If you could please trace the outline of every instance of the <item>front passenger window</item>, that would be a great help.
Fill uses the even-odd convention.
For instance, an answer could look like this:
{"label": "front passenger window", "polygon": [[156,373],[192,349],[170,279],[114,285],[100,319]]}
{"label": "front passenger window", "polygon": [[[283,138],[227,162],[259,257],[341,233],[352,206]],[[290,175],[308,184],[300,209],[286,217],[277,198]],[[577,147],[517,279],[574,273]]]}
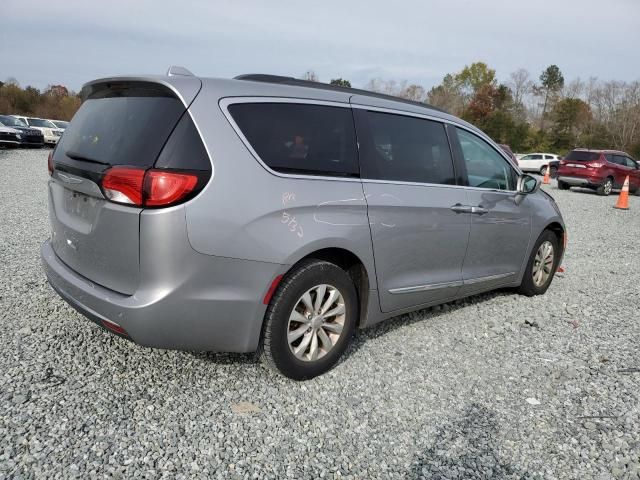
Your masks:
{"label": "front passenger window", "polygon": [[507,161],[493,148],[486,142],[477,136],[463,129],[456,128],[462,152],[466,166],[469,186],[482,188],[513,191],[515,188],[516,177],[514,171]]}

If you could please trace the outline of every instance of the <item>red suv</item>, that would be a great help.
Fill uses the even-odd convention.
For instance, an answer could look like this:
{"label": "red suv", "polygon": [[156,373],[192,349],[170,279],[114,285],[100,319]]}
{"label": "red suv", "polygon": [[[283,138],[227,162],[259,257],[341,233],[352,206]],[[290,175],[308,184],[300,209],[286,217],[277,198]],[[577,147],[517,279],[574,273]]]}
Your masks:
{"label": "red suv", "polygon": [[629,187],[631,193],[640,193],[640,165],[626,153],[612,150],[600,150],[574,149],[560,163],[558,171],[558,189],[566,190],[573,186],[577,186],[595,189],[599,195],[609,195],[614,188],[621,188],[626,177],[629,176]]}

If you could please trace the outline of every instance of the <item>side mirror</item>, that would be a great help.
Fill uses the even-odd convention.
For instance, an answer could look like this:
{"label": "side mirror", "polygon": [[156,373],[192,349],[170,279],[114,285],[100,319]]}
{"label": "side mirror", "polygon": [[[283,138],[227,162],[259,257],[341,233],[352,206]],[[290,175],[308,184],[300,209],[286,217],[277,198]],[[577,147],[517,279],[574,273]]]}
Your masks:
{"label": "side mirror", "polygon": [[527,174],[522,174],[524,175],[519,176],[517,184],[517,193],[525,195],[535,193],[539,189],[541,184],[539,179]]}

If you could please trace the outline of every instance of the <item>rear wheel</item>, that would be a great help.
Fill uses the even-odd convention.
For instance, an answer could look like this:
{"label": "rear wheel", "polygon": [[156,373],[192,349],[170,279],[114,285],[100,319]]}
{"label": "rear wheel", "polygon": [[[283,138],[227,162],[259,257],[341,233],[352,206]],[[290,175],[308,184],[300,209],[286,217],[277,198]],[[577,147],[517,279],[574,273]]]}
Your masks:
{"label": "rear wheel", "polygon": [[551,178],[556,178],[557,176],[558,167],[552,166],[550,168],[550,174]]}
{"label": "rear wheel", "polygon": [[359,309],[357,292],[354,283],[344,270],[329,262],[313,259],[309,259],[302,262],[284,277],[273,297],[265,315],[263,330],[259,352],[261,358],[267,365],[276,369],[284,375],[295,380],[309,379],[326,372],[334,366],[346,349],[353,334]]}
{"label": "rear wheel", "polygon": [[547,166],[546,165],[541,167],[539,173],[544,176],[545,175],[547,170]]}
{"label": "rear wheel", "polygon": [[558,180],[558,188],[561,190],[568,190],[570,189],[570,185],[568,183]]}
{"label": "rear wheel", "polygon": [[607,177],[602,184],[598,187],[596,191],[598,195],[606,196],[610,195],[613,189],[613,180],[611,177]]}
{"label": "rear wheel", "polygon": [[556,271],[560,253],[558,240],[555,234],[549,230],[545,230],[538,239],[533,249],[525,270],[522,282],[519,288],[519,293],[529,296],[544,294],[550,285]]}

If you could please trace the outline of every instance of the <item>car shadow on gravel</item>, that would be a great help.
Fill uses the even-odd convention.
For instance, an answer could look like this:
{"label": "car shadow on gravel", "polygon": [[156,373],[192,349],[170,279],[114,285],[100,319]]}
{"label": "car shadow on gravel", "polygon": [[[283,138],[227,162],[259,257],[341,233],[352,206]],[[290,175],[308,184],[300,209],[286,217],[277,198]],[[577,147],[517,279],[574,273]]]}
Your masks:
{"label": "car shadow on gravel", "polygon": [[405,328],[415,323],[433,320],[460,309],[470,308],[498,297],[509,297],[516,295],[513,288],[504,288],[488,292],[475,295],[451,302],[430,307],[420,310],[400,315],[386,320],[361,330],[357,330],[349,347],[343,356],[341,361],[347,360],[353,354],[366,344],[367,341],[380,337],[400,328]]}
{"label": "car shadow on gravel", "polygon": [[428,448],[414,459],[411,470],[407,475],[408,479],[447,479],[470,478],[513,479],[530,478],[529,474],[510,464],[500,455],[499,434],[499,426],[495,413],[479,403],[471,403],[456,417],[441,425],[437,430]]}

